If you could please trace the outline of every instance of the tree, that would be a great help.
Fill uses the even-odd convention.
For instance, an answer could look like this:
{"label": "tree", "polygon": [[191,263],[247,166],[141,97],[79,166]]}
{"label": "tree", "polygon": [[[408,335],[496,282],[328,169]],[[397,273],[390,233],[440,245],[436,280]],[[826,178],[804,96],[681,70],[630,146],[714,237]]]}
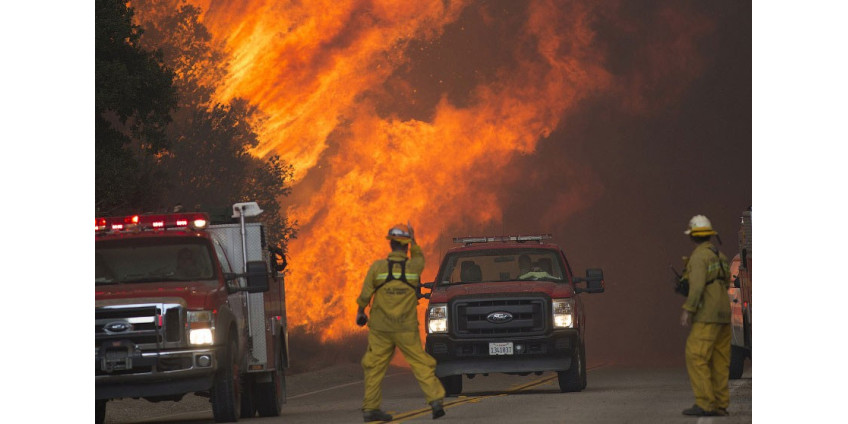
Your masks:
{"label": "tree", "polygon": [[151,0],[139,4],[139,23],[146,29],[140,43],[162,53],[163,60],[174,72],[174,85],[179,95],[179,109],[173,114],[174,120],[167,128],[167,134],[172,143],[159,157],[158,168],[168,176],[161,199],[167,204],[181,203],[186,208],[209,208],[244,201],[257,201],[265,212],[261,218],[266,225],[271,243],[286,248],[286,241],[296,236],[296,229],[287,219],[279,201],[291,192],[292,167],[274,156],[263,159],[252,156],[249,151],[258,144],[258,136],[254,127],[262,122],[262,113],[246,100],[236,98],[225,104],[216,102],[213,97],[217,84],[226,74],[226,62],[220,49],[212,45],[212,37],[200,20],[201,10],[182,1],[164,0]]}
{"label": "tree", "polygon": [[98,214],[122,213],[138,207],[149,207],[157,202],[158,192],[154,189],[162,176],[156,167],[156,156],[169,146],[164,128],[171,122],[170,110],[176,105],[176,92],[172,84],[173,73],[165,67],[160,54],[142,49],[138,43],[143,30],[132,23],[133,11],[124,1],[96,0],[95,55],[95,100],[96,108],[95,137],[95,206]]}

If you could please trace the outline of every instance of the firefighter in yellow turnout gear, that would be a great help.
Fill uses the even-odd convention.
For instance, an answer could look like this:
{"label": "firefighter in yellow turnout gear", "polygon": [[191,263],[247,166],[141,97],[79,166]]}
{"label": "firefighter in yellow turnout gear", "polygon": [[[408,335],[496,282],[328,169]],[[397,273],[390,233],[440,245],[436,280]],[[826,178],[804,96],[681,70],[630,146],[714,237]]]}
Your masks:
{"label": "firefighter in yellow turnout gear", "polygon": [[[361,362],[364,372],[365,393],[362,407],[364,421],[392,421],[392,416],[380,410],[382,398],[381,384],[396,347],[402,352],[432,409],[433,420],[444,415],[443,400],[446,392],[435,374],[436,361],[422,347],[418,331],[419,326],[417,312],[420,275],[424,268],[424,258],[421,248],[415,242],[413,229],[409,226],[397,225],[390,229],[388,236],[392,250],[387,259],[375,261],[371,266],[365,278],[361,293],[358,299],[357,326],[369,324],[368,348]],[[369,321],[364,309],[371,303]],[[411,253],[411,258],[407,258],[407,246]]]}
{"label": "firefighter in yellow turnout gear", "polygon": [[710,241],[710,237],[717,234],[706,217],[698,214],[690,220],[689,228],[685,232],[694,242],[698,244],[688,259],[684,275],[689,281],[689,291],[686,302],[682,306],[681,326],[692,326],[685,347],[686,366],[695,398],[695,405],[683,411],[683,415],[706,416],[723,416],[728,414],[729,392],[728,388],[731,334],[730,321],[730,305],[727,293],[730,273],[727,258]]}

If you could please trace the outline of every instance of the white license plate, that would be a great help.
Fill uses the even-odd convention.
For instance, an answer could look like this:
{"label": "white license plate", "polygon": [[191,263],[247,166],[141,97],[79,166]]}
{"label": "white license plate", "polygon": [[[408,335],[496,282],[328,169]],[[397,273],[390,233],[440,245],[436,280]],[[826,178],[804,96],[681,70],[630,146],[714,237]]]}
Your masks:
{"label": "white license plate", "polygon": [[489,355],[513,355],[513,342],[499,342],[495,343],[489,343]]}

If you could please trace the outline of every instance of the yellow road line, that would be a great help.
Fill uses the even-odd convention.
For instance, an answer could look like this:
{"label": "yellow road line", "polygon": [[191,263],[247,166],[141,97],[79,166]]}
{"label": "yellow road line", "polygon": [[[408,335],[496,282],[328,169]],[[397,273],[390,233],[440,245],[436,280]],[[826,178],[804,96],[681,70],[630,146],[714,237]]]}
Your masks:
{"label": "yellow road line", "polygon": [[[477,403],[486,399],[505,396],[529,389],[537,387],[557,379],[557,375],[545,377],[523,384],[515,385],[503,393],[479,396],[459,396],[456,400],[444,403],[444,408],[446,409],[470,403]],[[395,415],[390,423],[400,423],[404,420],[417,418],[431,413],[430,407],[405,412]],[[591,370],[596,370],[608,366],[607,364],[602,364],[594,367],[587,368],[587,373]]]}

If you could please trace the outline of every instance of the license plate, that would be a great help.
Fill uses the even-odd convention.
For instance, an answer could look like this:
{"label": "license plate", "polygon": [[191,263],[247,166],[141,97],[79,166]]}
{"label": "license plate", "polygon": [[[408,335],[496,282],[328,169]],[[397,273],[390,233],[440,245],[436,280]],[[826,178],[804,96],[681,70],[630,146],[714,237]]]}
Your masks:
{"label": "license plate", "polygon": [[101,370],[103,371],[110,372],[122,370],[128,370],[133,368],[132,363],[132,358],[129,352],[129,348],[121,348],[115,349],[111,348],[105,350],[101,363]]}
{"label": "license plate", "polygon": [[513,355],[513,342],[499,342],[495,343],[489,343],[489,355]]}

